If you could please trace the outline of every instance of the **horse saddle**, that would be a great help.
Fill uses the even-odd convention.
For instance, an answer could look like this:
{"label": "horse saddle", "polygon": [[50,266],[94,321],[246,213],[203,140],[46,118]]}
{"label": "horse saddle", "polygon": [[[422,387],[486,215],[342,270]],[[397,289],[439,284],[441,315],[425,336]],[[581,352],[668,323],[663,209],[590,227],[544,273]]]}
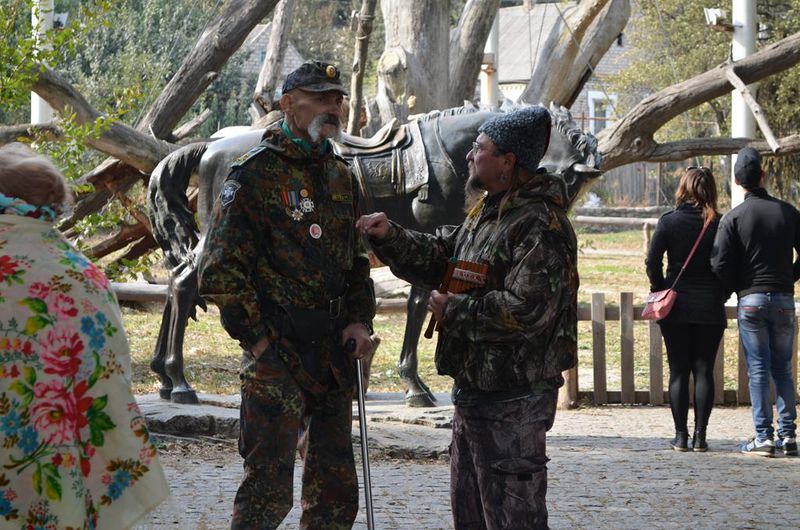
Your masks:
{"label": "horse saddle", "polygon": [[[372,198],[383,198],[400,196],[412,193],[427,185],[429,176],[428,165],[419,124],[413,121],[398,127],[396,118],[391,121],[370,138],[364,139],[348,135],[334,144],[334,151],[349,162],[356,176],[361,194],[365,198],[369,210]],[[428,195],[422,192],[422,200]]]}
{"label": "horse saddle", "polygon": [[399,127],[397,118],[392,118],[392,120],[380,129],[371,137],[367,138],[363,138],[346,134],[342,134],[340,139],[334,144],[336,152],[341,156],[347,158],[351,158],[355,156],[378,156],[397,148],[401,148],[410,141],[410,137],[407,136],[405,127]]}

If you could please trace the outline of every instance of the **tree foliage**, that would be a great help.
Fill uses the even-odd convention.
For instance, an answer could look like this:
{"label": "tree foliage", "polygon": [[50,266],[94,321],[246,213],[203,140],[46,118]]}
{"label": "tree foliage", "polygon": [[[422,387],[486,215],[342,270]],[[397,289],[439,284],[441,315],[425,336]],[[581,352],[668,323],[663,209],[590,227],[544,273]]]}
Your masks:
{"label": "tree foliage", "polygon": [[[645,95],[710,69],[731,58],[731,33],[712,30],[705,25],[703,10],[709,4],[694,0],[649,0],[637,3],[626,34],[631,43],[631,66],[614,78],[615,89],[621,94],[618,111],[624,113]],[[778,138],[795,133],[800,122],[800,109],[797,104],[800,87],[800,70],[795,68],[769,77],[758,85],[757,100],[764,110],[773,132]],[[730,119],[731,97],[727,95],[694,109],[666,124],[658,133],[659,142],[684,138],[716,137],[730,135]],[[759,32],[757,50],[795,33],[800,25],[800,0],[759,0],[757,8],[763,31]],[[768,157],[766,166],[773,176],[773,191],[786,198],[794,198],[797,193],[796,179],[800,172],[800,158],[796,156]],[[756,129],[756,138],[763,138],[762,134]]]}
{"label": "tree foliage", "polygon": [[[731,42],[730,34],[705,28],[703,8],[709,6],[698,0],[649,0],[635,3],[630,22],[624,34],[630,43],[628,57],[631,61],[629,67],[614,77],[613,82],[616,91],[620,96],[617,106],[618,113],[624,114],[644,96],[708,70],[729,58]],[[696,108],[666,124],[656,137],[660,142],[690,137],[716,136],[729,134],[729,119],[730,97],[726,96]]]}

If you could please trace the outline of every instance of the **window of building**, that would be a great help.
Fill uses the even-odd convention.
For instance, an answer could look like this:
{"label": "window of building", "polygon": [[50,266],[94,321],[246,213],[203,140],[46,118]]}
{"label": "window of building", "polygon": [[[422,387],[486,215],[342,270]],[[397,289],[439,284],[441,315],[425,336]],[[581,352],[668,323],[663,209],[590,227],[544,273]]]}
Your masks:
{"label": "window of building", "polygon": [[592,133],[596,134],[614,122],[614,107],[617,101],[617,96],[613,94],[607,95],[603,92],[590,90],[588,96],[588,102],[590,121],[589,128]]}

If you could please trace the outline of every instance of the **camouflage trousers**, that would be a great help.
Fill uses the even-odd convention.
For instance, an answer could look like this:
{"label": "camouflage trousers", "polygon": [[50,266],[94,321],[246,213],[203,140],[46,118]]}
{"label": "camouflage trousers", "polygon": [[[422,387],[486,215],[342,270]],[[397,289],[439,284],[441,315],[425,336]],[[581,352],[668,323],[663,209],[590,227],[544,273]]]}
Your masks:
{"label": "camouflage trousers", "polygon": [[[351,529],[358,510],[358,485],[351,438],[353,389],[334,389],[315,396],[299,388],[272,346],[256,362],[255,369],[242,372],[256,377],[242,377],[241,396],[239,450],[244,460],[244,476],[235,497],[231,530],[264,530],[277,528],[291,509],[293,502],[293,476],[296,453],[299,448],[303,463],[301,529]],[[243,366],[254,362],[247,351]]]}
{"label": "camouflage trousers", "polygon": [[548,514],[545,501],[547,486],[547,479],[545,434],[552,426],[555,417],[557,390],[506,403],[486,403],[469,406],[456,406],[453,421],[453,440],[451,446],[451,503],[455,528],[459,530],[474,530],[547,529]]}

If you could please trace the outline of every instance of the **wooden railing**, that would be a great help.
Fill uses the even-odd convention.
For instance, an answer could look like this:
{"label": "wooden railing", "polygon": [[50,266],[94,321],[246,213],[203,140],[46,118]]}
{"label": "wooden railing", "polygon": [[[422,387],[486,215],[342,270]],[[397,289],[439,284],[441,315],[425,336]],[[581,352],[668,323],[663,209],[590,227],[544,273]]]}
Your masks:
{"label": "wooden railing", "polygon": [[[604,293],[592,293],[590,306],[578,308],[578,320],[591,322],[592,350],[592,380],[591,391],[581,391],[578,376],[580,366],[565,373],[566,384],[560,395],[560,407],[570,407],[584,399],[598,405],[617,403],[622,404],[647,404],[660,405],[668,402],[663,366],[664,352],[660,327],[654,322],[641,319],[642,305],[633,305],[633,293],[622,292],[616,306],[607,305]],[[715,404],[749,404],[748,376],[741,343],[737,349],[737,362],[736,385],[734,389],[724,390],[725,366],[725,339],[723,336],[715,362]],[[123,284],[113,283],[112,287],[121,301],[152,302],[163,303],[166,298],[167,286],[136,283]],[[649,383],[647,388],[636,388],[634,373],[635,360],[634,341],[634,329],[636,325],[648,327],[648,352],[647,356]],[[406,298],[378,299],[378,311],[382,313],[400,313],[406,311]],[[608,389],[608,375],[609,355],[619,355],[620,377],[620,388]],[[608,352],[607,341],[609,333],[608,322],[618,322],[619,351]],[[797,387],[797,329],[795,329],[793,351],[793,379]],[[730,328],[736,329],[736,307],[727,306],[726,312]]]}
{"label": "wooden railing", "polygon": [[[584,399],[599,405],[611,403],[632,404],[650,404],[659,405],[668,402],[663,367],[664,350],[659,324],[641,318],[642,305],[633,306],[633,293],[620,293],[618,306],[606,306],[604,293],[592,293],[590,307],[579,307],[578,321],[590,321],[592,338],[592,391],[579,391],[578,367],[565,373],[567,381],[560,398],[562,406],[569,406]],[[715,362],[714,372],[716,404],[750,404],[747,370],[740,341],[737,350],[736,388],[724,389],[725,367],[725,340],[723,336]],[[634,325],[648,326],[648,356],[649,384],[647,389],[636,388],[634,373]],[[608,333],[608,321],[619,322],[619,351],[612,354],[620,356],[621,389],[608,390],[607,382],[608,353],[606,348]],[[793,355],[793,379],[797,387],[797,327],[794,334]],[[726,306],[726,315],[729,320],[729,326],[735,329],[736,307]]]}

